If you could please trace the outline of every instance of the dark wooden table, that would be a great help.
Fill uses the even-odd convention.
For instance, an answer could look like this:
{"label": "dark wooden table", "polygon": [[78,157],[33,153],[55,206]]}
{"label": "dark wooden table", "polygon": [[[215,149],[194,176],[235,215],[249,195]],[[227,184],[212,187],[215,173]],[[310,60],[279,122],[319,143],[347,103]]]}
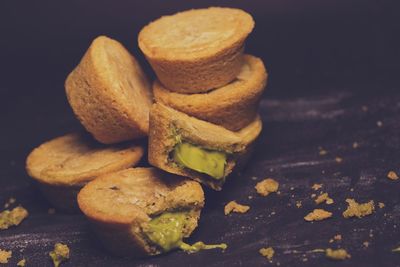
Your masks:
{"label": "dark wooden table", "polygon": [[[81,129],[66,102],[63,86],[64,78],[77,62],[94,36],[104,33],[122,41],[139,57],[150,75],[150,71],[136,47],[135,38],[140,27],[160,15],[195,6],[216,5],[212,1],[190,4],[173,1],[168,5],[159,1],[149,1],[143,6],[125,1],[113,1],[112,5],[103,1],[73,1],[58,3],[51,1],[11,1],[0,8],[3,32],[0,43],[0,115],[0,205],[11,197],[29,210],[30,215],[20,226],[0,231],[0,248],[14,251],[9,265],[13,267],[20,258],[25,257],[29,266],[52,266],[48,254],[56,241],[68,244],[71,250],[71,260],[62,266],[257,266],[264,265],[285,266],[400,266],[400,253],[393,253],[392,249],[400,246],[400,180],[392,181],[385,177],[390,170],[400,172],[400,99],[398,35],[398,18],[391,1],[337,1],[336,5],[309,1],[303,6],[296,1],[262,3],[254,1],[226,1],[219,4],[242,7],[253,13],[257,23],[256,30],[249,40],[247,51],[263,58],[270,71],[270,84],[259,109],[265,125],[256,152],[248,166],[240,175],[231,178],[221,193],[206,190],[206,206],[203,211],[198,228],[189,241],[226,242],[230,247],[223,253],[217,250],[205,251],[191,255],[178,251],[161,256],[141,260],[113,257],[102,249],[91,232],[89,224],[81,214],[48,214],[49,205],[43,198],[25,172],[25,159],[30,150],[44,141],[65,133]],[[328,192],[335,202],[331,205],[322,204],[318,206],[333,212],[333,218],[315,223],[304,222],[303,216],[317,207],[311,197],[313,183],[323,183],[322,191]],[[346,207],[345,198],[354,198],[360,202],[372,201],[385,203],[385,207],[362,219],[344,219],[341,214]],[[264,197],[258,196],[254,189],[256,183],[267,177],[275,178],[280,184],[279,193]],[[321,253],[312,253],[313,248],[344,248],[352,255],[351,259],[339,262],[330,261]],[[232,199],[251,206],[249,213],[224,216],[223,206]],[[272,265],[257,252],[263,246],[273,246],[275,254]],[[337,234],[343,235],[340,242],[328,242]],[[326,155],[319,155],[319,146],[328,151]],[[344,160],[340,163],[335,161],[336,156]],[[299,200],[303,205],[299,208],[295,205]],[[358,148],[353,148],[354,141],[358,143]]]}

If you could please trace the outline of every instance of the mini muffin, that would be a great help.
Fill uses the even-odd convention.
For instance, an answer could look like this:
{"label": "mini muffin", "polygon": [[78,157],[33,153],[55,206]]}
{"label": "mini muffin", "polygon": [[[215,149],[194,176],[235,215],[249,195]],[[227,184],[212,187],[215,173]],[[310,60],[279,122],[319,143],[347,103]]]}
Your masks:
{"label": "mini muffin", "polygon": [[188,237],[197,226],[201,210],[204,205],[204,193],[199,183],[152,168],[132,168],[105,175],[88,183],[78,194],[78,202],[81,210],[93,224],[93,228],[99,239],[106,249],[117,255],[141,257],[142,256],[159,254],[177,248],[186,246],[182,239]]}
{"label": "mini muffin", "polygon": [[94,141],[91,137],[81,134],[69,134],[64,136],[56,138],[41,145],[30,153],[27,159],[26,168],[29,175],[38,182],[39,187],[51,204],[57,208],[66,211],[72,211],[77,210],[76,196],[82,186],[100,175],[128,168],[138,163],[143,155],[144,149],[139,145],[131,143],[127,143],[111,146],[105,146]]}
{"label": "mini muffin", "polygon": [[173,92],[165,88],[160,82],[156,81],[153,85],[153,91],[156,102],[162,103],[182,112],[200,119],[216,124],[233,131],[239,130],[252,122],[257,115],[259,102],[266,85],[267,79],[267,73],[264,65],[261,59],[250,55],[244,55],[244,63],[240,72],[234,81],[225,86],[218,88],[206,93],[192,94],[184,94]]}
{"label": "mini muffin", "polygon": [[169,16],[164,16],[144,27],[139,34],[138,41],[139,46],[156,73],[159,80],[169,90],[182,93],[199,93],[223,86],[235,79],[240,71],[243,61],[243,52],[245,40],[252,30],[254,26],[253,18],[243,10],[230,8],[211,7],[206,9],[195,9],[182,12]]}
{"label": "mini muffin", "polygon": [[150,114],[150,127],[148,153],[148,159],[150,164],[165,171],[191,178],[204,184],[215,190],[221,190],[227,178],[231,176],[243,167],[251,154],[254,144],[262,129],[262,123],[258,115],[250,124],[238,131],[234,132],[217,125],[195,118],[166,106],[160,103],[156,103],[152,107]]}
{"label": "mini muffin", "polygon": [[149,109],[152,102],[151,88],[147,78],[135,58],[118,42],[104,36],[100,36],[94,40],[78,65],[71,73],[68,77],[65,83],[66,92],[68,100],[75,114],[86,129],[100,142],[107,144],[116,143],[146,136],[148,132],[148,127]]}

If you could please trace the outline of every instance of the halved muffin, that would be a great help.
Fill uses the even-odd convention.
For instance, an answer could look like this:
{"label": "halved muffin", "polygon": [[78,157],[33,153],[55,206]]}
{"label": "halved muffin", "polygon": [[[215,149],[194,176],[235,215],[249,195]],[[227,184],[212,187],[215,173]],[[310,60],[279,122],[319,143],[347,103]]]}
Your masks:
{"label": "halved muffin", "polygon": [[138,257],[142,256],[159,254],[179,247],[186,248],[182,238],[188,237],[197,226],[201,210],[204,205],[204,193],[199,183],[152,168],[132,168],[105,175],[87,184],[78,194],[79,207],[92,223],[95,232],[106,249],[117,255],[134,256]]}

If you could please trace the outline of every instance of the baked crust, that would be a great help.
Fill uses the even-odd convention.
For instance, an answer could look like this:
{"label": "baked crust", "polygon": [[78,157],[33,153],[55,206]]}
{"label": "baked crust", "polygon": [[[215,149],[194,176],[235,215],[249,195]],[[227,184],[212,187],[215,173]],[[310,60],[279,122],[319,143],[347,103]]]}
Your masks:
{"label": "baked crust", "polygon": [[254,27],[254,21],[251,15],[240,9],[213,7],[205,9],[195,9],[177,13],[169,16],[164,16],[144,27],[138,35],[138,44],[153,68],[162,84],[172,91],[183,93],[199,93],[223,86],[234,80],[240,71],[243,60],[243,51],[245,40]]}
{"label": "baked crust", "polygon": [[68,76],[65,83],[66,92],[68,100],[75,114],[86,129],[100,142],[107,144],[130,140],[146,136],[148,132],[148,116],[152,100],[151,88],[147,78],[136,60],[119,42],[104,36],[99,36],[92,43],[79,64]]}
{"label": "baked crust", "polygon": [[230,131],[220,126],[195,118],[166,106],[160,103],[155,103],[152,107],[150,114],[150,126],[148,152],[148,159],[150,164],[165,171],[191,178],[209,186],[215,190],[221,190],[226,179],[214,179],[207,175],[196,172],[189,169],[180,167],[170,159],[170,153],[178,142],[182,140],[195,144],[208,149],[223,151],[228,153],[227,166],[225,170],[225,177],[229,176],[235,171],[240,170],[251,154],[253,144],[260,133],[262,128],[262,123],[259,115],[248,125],[239,131],[236,132]]}
{"label": "baked crust", "polygon": [[264,65],[261,59],[250,55],[244,55],[244,62],[241,71],[234,81],[225,86],[218,88],[206,93],[192,94],[184,94],[171,91],[166,88],[159,82],[155,81],[153,85],[153,91],[156,102],[160,102],[182,112],[195,117],[221,126],[232,131],[236,131],[241,129],[251,123],[257,115],[259,102],[267,82],[267,73]]}
{"label": "baked crust", "polygon": [[141,228],[153,217],[166,211],[188,210],[192,216],[188,227],[183,236],[188,237],[197,226],[197,221],[204,203],[204,194],[200,185],[196,182],[163,172],[154,168],[131,168],[121,171],[104,175],[88,183],[78,194],[79,207],[94,225],[95,230],[104,246],[114,254],[123,255],[139,256],[152,255],[162,253],[159,249],[146,239]]}
{"label": "baked crust", "polygon": [[128,168],[138,163],[143,156],[144,150],[141,145],[131,143],[127,143],[111,146],[107,146],[97,143],[88,135],[74,133],[59,137],[46,142],[33,150],[27,158],[26,165],[26,169],[29,175],[39,183],[39,186],[43,193],[54,206],[60,209],[71,211],[77,208],[76,201],[76,194],[82,186],[100,175]]}

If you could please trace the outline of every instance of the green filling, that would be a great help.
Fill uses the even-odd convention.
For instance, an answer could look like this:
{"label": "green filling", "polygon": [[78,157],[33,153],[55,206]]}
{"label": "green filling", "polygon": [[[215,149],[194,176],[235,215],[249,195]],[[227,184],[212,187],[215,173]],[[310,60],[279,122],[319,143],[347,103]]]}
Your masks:
{"label": "green filling", "polygon": [[224,177],[225,168],[226,162],[226,154],[222,152],[216,151],[207,150],[195,145],[190,144],[185,142],[183,142],[176,145],[173,151],[173,158],[175,162],[188,168],[194,170],[198,172],[207,174],[216,179],[220,179]]}
{"label": "green filling", "polygon": [[156,244],[165,252],[169,251],[175,248],[179,248],[190,253],[193,253],[205,249],[212,249],[217,248],[226,249],[228,245],[224,244],[212,245],[207,245],[202,242],[198,242],[192,245],[187,244],[183,242],[183,231],[186,224],[188,216],[189,216],[188,212],[166,212],[148,222],[147,227],[144,231],[147,236],[152,242]]}

